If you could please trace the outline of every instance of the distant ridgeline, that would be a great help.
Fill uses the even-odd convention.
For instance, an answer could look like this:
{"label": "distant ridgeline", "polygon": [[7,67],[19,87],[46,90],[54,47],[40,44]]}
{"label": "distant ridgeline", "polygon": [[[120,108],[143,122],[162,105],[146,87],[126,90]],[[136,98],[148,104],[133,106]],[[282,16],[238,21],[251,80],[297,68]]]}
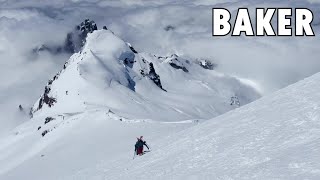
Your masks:
{"label": "distant ridgeline", "polygon": [[[239,8],[236,15],[234,24],[232,26],[230,22],[231,18],[231,14],[228,9],[222,8],[212,8],[212,36],[228,36],[231,32],[231,36],[240,36],[242,32],[247,36],[316,36],[312,28],[312,24],[314,16],[311,10],[306,8],[295,8],[294,10],[291,8],[256,8],[255,15],[250,14],[247,8]],[[272,21],[275,15],[277,24],[276,31],[273,26]],[[255,17],[255,20],[254,20],[250,17]]]}

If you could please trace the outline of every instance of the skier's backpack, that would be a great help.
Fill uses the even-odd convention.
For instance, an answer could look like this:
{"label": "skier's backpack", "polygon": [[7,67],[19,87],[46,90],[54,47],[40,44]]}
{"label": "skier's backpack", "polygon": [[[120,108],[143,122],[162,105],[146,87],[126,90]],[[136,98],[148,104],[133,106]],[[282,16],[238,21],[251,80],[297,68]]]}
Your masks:
{"label": "skier's backpack", "polygon": [[143,147],[144,143],[141,139],[138,139],[137,143],[136,141],[135,147],[136,149],[139,148]]}

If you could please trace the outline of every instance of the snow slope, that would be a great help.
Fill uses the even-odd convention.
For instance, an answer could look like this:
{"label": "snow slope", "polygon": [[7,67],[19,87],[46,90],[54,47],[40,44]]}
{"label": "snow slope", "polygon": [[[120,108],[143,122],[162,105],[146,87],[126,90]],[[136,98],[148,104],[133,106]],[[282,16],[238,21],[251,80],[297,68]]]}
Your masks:
{"label": "snow slope", "polygon": [[[199,124],[195,121],[184,121],[167,123],[156,121],[137,119],[123,119],[104,108],[88,110],[82,113],[66,114],[44,125],[43,121],[45,117],[37,117],[15,129],[16,134],[11,134],[0,140],[0,179],[86,179],[95,179],[99,180],[108,179],[319,179],[320,175],[320,142],[319,101],[320,73],[240,108],[208,121]],[[133,159],[133,151],[134,137],[143,134],[153,150],[144,156]],[[42,130],[50,128],[55,129],[41,138]],[[37,125],[43,127],[37,132]]]}
{"label": "snow slope", "polygon": [[[22,124],[0,139],[0,179],[19,179],[26,177],[33,179],[56,179],[84,172],[81,170],[92,167],[103,166],[106,171],[111,170],[115,167],[121,167],[123,162],[127,163],[132,160],[135,138],[144,135],[152,147],[155,140],[195,125],[211,117],[216,116],[257,99],[259,95],[256,90],[237,79],[203,67],[206,63],[190,60],[174,55],[167,57],[163,57],[145,53],[137,53],[131,45],[125,42],[108,30],[98,30],[88,35],[85,46],[82,51],[73,55],[65,64],[62,70],[57,73],[48,83],[43,94],[33,107],[33,118],[29,121]],[[162,86],[158,85],[161,79]]]}
{"label": "snow slope", "polygon": [[[178,52],[184,56],[167,55],[163,57],[147,53],[135,53],[129,45],[110,31],[102,30],[89,35],[84,50],[73,55],[63,68],[48,85],[50,89],[46,95],[57,100],[49,106],[45,104],[39,108],[40,100],[34,104],[34,118],[16,128],[0,138],[0,179],[166,179],[319,179],[319,141],[318,105],[319,97],[319,75],[315,76],[249,105],[204,123],[198,123],[238,107],[230,105],[230,101],[236,96],[242,106],[260,96],[249,84],[258,78],[264,90],[271,81],[279,80],[281,87],[317,70],[318,38],[308,39],[274,39],[264,40],[242,38],[236,39],[207,39],[211,32],[210,22],[212,5],[207,0],[189,4],[164,4],[161,8],[145,7],[118,17],[116,22],[108,23],[120,36],[133,42],[141,49],[156,52]],[[133,145],[136,137],[143,135],[154,151],[132,161]],[[11,86],[2,93],[1,105],[7,107],[8,103],[3,103],[4,97],[14,107],[21,102],[20,97],[32,95],[21,88],[25,93],[12,102],[8,94],[15,96],[20,93],[14,93],[18,86]],[[220,71],[204,69],[192,57],[218,58]],[[163,90],[151,80],[149,75],[140,72],[150,72],[150,62],[153,63],[156,73],[160,75]],[[251,4],[250,0],[234,3],[226,1],[225,6],[231,8]],[[79,2],[79,6],[86,8],[91,4],[90,13],[98,14],[92,2]],[[3,82],[9,82],[7,70],[2,72]],[[51,64],[45,63],[37,68],[46,71]],[[175,30],[165,31],[167,24],[176,26]],[[246,79],[241,79],[226,75],[220,72],[226,72]],[[58,19],[66,17],[57,9]],[[299,2],[289,2],[282,3],[297,6]],[[249,8],[265,4],[263,0]],[[8,48],[0,47],[0,53],[6,52]],[[297,66],[301,59],[306,59],[309,63],[301,63]],[[272,1],[270,5],[279,5],[279,1]],[[262,77],[269,75],[265,84]],[[288,69],[294,69],[293,73],[288,73]],[[48,71],[37,74],[48,75]],[[125,63],[126,59],[135,63]],[[23,87],[31,86],[27,82]],[[19,39],[14,31],[14,38]],[[173,18],[182,13],[179,18]],[[13,72],[19,71],[8,68]],[[50,7],[46,13],[50,14]],[[0,111],[7,113],[6,109]],[[175,63],[174,67],[169,63]]]}
{"label": "snow slope", "polygon": [[315,180],[320,178],[320,102],[320,73],[288,87],[273,94],[262,98],[246,106],[240,108],[177,134],[169,138],[164,139],[157,142],[157,150],[125,166],[130,168],[127,172],[120,168],[117,172],[114,172],[113,177],[108,179],[292,179],[313,179]]}
{"label": "snow slope", "polygon": [[[190,121],[175,123],[163,123],[145,120],[119,121],[119,118],[111,114],[107,114],[108,110],[102,109],[98,110],[90,110],[84,113],[64,115],[64,119],[58,117],[54,120],[44,125],[44,121],[45,117],[32,120],[15,129],[13,133],[0,140],[0,180],[19,179],[49,179],[53,180],[62,178],[70,175],[75,176],[80,172],[87,175],[77,178],[68,177],[67,179],[94,179],[94,175],[81,171],[89,167],[99,171],[106,171],[113,168],[118,162],[125,163],[132,161],[136,138],[143,134],[149,143],[151,148],[153,148],[155,140],[186,128],[196,124]],[[42,131],[53,129],[43,137],[41,135]],[[43,128],[37,130],[38,125]]]}

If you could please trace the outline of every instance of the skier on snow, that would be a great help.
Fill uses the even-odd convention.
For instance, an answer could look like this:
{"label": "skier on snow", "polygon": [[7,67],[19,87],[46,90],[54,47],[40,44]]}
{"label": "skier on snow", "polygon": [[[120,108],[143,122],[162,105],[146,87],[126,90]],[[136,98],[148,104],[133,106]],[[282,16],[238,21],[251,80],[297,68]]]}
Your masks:
{"label": "skier on snow", "polygon": [[147,144],[146,145],[146,141],[143,141],[143,136],[139,137],[141,138],[137,138],[137,141],[135,145],[135,150],[136,154],[140,156],[143,155],[143,146],[146,146],[148,149],[149,151],[149,148]]}

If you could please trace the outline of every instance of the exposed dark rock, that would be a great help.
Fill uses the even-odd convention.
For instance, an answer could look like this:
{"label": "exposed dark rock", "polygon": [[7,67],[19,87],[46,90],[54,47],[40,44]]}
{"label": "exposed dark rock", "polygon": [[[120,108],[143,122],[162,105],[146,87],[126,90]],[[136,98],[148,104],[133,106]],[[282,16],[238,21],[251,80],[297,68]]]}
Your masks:
{"label": "exposed dark rock", "polygon": [[166,91],[162,86],[161,82],[160,77],[156,72],[155,70],[152,62],[150,62],[149,65],[149,70],[148,77],[160,88],[165,91]]}
{"label": "exposed dark rock", "polygon": [[109,108],[107,114],[111,113],[112,114],[116,114],[111,110]]}
{"label": "exposed dark rock", "polygon": [[53,78],[53,82],[54,81],[58,79],[60,73],[56,74]]}
{"label": "exposed dark rock", "polygon": [[19,110],[22,111],[24,110],[22,106],[23,105],[19,105]]}
{"label": "exposed dark rock", "polygon": [[33,107],[31,107],[29,113],[29,117],[32,118],[33,118]]}
{"label": "exposed dark rock", "polygon": [[216,64],[215,64],[208,60],[198,60],[198,64],[205,69],[212,70],[216,67]]}
{"label": "exposed dark rock", "polygon": [[39,126],[37,130],[40,130],[41,128],[41,126]]}
{"label": "exposed dark rock", "polygon": [[48,85],[52,85],[53,79],[52,79],[48,81]]}
{"label": "exposed dark rock", "polygon": [[85,33],[86,36],[89,33],[91,33],[96,30],[97,30],[97,26],[95,22],[93,20],[85,19],[85,21],[81,23],[81,24],[77,26],[77,29],[84,33]]}
{"label": "exposed dark rock", "polygon": [[42,132],[42,137],[44,137],[49,131],[50,130],[46,130]]}
{"label": "exposed dark rock", "polygon": [[181,69],[185,72],[189,72],[186,68],[178,65],[172,62],[170,63],[169,63],[173,68],[177,69]]}
{"label": "exposed dark rock", "polygon": [[142,76],[146,76],[146,75],[143,69],[140,69],[140,73]]}
{"label": "exposed dark rock", "polygon": [[[52,79],[48,80],[47,86],[45,86],[45,89],[43,95],[40,97],[38,107],[36,110],[32,109],[30,111],[31,116],[33,116],[33,113],[36,111],[40,110],[43,106],[45,104],[46,104],[50,107],[52,107],[57,101],[57,99],[53,97],[50,97],[49,92],[50,94],[51,89],[51,85],[52,85],[54,81],[58,79],[62,71],[62,70],[58,72]],[[65,67],[66,65],[68,63],[65,63]]]}
{"label": "exposed dark rock", "polygon": [[179,58],[179,56],[175,54],[170,55],[172,56],[161,57],[163,56],[158,56],[158,59],[166,62],[169,63],[170,66],[176,69],[180,69],[184,71],[185,72],[189,72],[187,68],[185,67],[183,63],[183,59]]}
{"label": "exposed dark rock", "polygon": [[42,108],[44,103],[48,105],[50,107],[52,107],[54,104],[55,103],[57,102],[55,98],[51,97],[49,97],[49,94],[51,90],[50,86],[45,86],[45,90],[43,95],[41,97],[39,101],[38,110]]}
{"label": "exposed dark rock", "polygon": [[50,117],[46,117],[45,120],[44,124],[46,124],[53,120],[55,120],[55,118]]}
{"label": "exposed dark rock", "polygon": [[129,47],[133,53],[137,54],[138,53],[130,44]]}
{"label": "exposed dark rock", "polygon": [[79,52],[84,45],[86,41],[86,38],[88,33],[92,33],[93,31],[97,30],[97,26],[95,22],[91,20],[87,19],[84,19],[86,20],[77,26],[75,28],[73,31],[67,34],[67,37],[65,41],[64,48],[65,51],[71,53]]}

